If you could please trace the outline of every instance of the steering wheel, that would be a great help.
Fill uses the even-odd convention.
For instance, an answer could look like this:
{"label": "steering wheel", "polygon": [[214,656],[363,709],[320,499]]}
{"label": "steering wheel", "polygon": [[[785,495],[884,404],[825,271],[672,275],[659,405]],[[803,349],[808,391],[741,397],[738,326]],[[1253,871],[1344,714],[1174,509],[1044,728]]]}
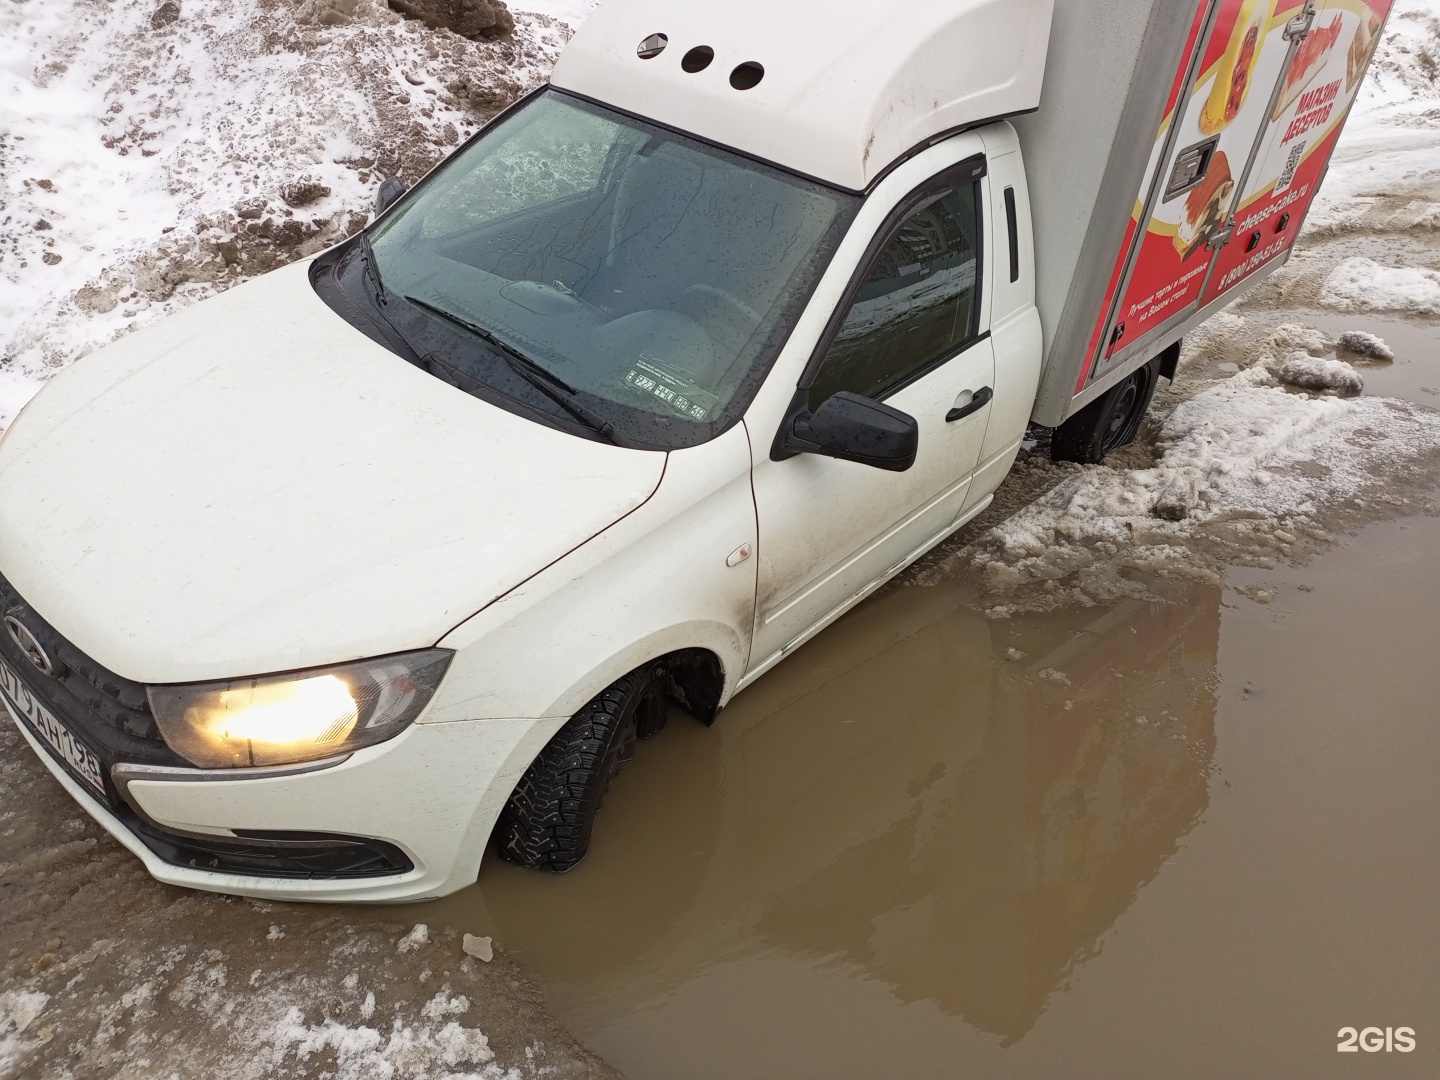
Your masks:
{"label": "steering wheel", "polygon": [[684,296],[710,299],[720,301],[737,313],[748,323],[751,329],[759,326],[762,315],[742,299],[727,291],[709,284],[697,284],[689,287],[684,291]]}

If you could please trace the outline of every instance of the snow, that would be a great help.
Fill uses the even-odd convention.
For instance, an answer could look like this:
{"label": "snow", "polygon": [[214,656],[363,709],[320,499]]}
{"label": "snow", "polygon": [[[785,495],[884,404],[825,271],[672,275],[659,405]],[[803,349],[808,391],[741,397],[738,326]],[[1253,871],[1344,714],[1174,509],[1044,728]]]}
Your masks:
{"label": "snow", "polygon": [[[94,1005],[99,1027],[70,1060],[84,1076],[95,1072],[94,1060],[104,1061],[103,1075],[147,1076],[200,1075],[252,1080],[309,1074],[347,1080],[521,1080],[519,1070],[498,1066],[488,1037],[467,1019],[473,1012],[471,999],[445,983],[432,993],[412,999],[415,988],[426,979],[381,966],[366,973],[386,994],[383,1015],[378,1018],[375,989],[362,989],[357,974],[349,972],[339,949],[298,971],[287,967],[265,973],[257,970],[241,987],[232,987],[221,950],[207,949],[191,955],[180,945],[174,949],[132,949],[123,964],[134,980],[128,989]],[[25,989],[0,992],[0,1075],[10,1076],[9,1065],[23,1066],[38,1044],[52,1039],[53,1031],[36,1023],[53,999],[43,992]],[[148,1031],[172,1022],[194,1035],[187,1045],[158,1045]],[[421,944],[441,964],[460,954],[453,941],[443,946]],[[180,975],[179,984],[165,993],[166,976]]]}
{"label": "snow", "polygon": [[19,990],[0,992],[0,1075],[8,1075],[8,1066],[17,1061],[26,1043],[21,1037],[42,1012],[50,999],[46,993],[35,991]]}
{"label": "snow", "polygon": [[1244,372],[1181,403],[1163,426],[1158,441],[1160,457],[1153,467],[1129,470],[1104,466],[1083,469],[980,539],[970,553],[970,563],[983,569],[994,592],[1005,592],[1047,583],[1048,596],[1089,603],[1122,595],[1146,595],[1146,587],[1126,574],[1145,570],[1163,577],[1213,577],[1222,562],[1263,564],[1294,553],[1300,538],[1321,539],[1326,520],[1344,505],[1381,491],[1408,464],[1440,452],[1440,414],[1406,402],[1378,398],[1351,400],[1303,395],[1249,383]]}
{"label": "snow", "polygon": [[1362,375],[1351,365],[1341,360],[1316,357],[1304,352],[1295,352],[1279,366],[1276,374],[1279,380],[1286,385],[1314,391],[1329,391],[1344,395],[1358,395],[1363,392],[1364,385]]}
{"label": "snow", "polygon": [[1440,314],[1440,272],[1424,268],[1384,266],[1370,259],[1356,256],[1343,261],[1329,275],[1318,299],[1322,306],[1348,312],[1387,311],[1429,315]]}
{"label": "snow", "polygon": [[513,12],[527,12],[547,15],[569,23],[573,27],[578,28],[590,13],[598,4],[600,0],[516,0],[508,5]]}
{"label": "snow", "polygon": [[402,953],[410,952],[427,944],[429,940],[429,929],[427,924],[420,923],[415,925],[397,944],[397,950]]}
{"label": "snow", "polygon": [[1398,0],[1328,173],[1307,220],[1305,236],[1316,237],[1362,229],[1395,230],[1440,227],[1440,204],[1434,197],[1440,186],[1440,130],[1436,123],[1440,92],[1440,0]]}
{"label": "snow", "polygon": [[1341,334],[1337,341],[1337,348],[1344,350],[1355,356],[1384,361],[1394,361],[1395,353],[1383,339],[1376,335],[1363,331],[1349,331]]}
{"label": "snow", "polygon": [[569,31],[546,16],[520,16],[514,43],[476,43],[402,19],[379,0],[185,0],[177,22],[155,26],[152,5],[49,1],[0,5],[0,95],[6,114],[0,137],[0,427],[54,369],[133,328],[252,275],[326,248],[364,224],[382,176],[398,173],[413,181],[494,111],[546,77]]}
{"label": "snow", "polygon": [[[434,1021],[469,1010],[469,1001],[462,996],[450,1000],[443,991],[424,1005],[422,1015],[431,1025],[411,1025],[396,1019],[388,1035],[370,1026],[350,1026],[329,1017],[315,1025],[305,1024],[303,1008],[292,1005],[268,1032],[268,1047],[286,1057],[291,1053],[299,1063],[328,1052],[336,1067],[332,1075],[338,1080],[355,1080],[383,1076],[427,1077],[442,1076],[456,1080],[450,1070],[462,1066],[485,1066],[495,1058],[485,1034],[451,1020],[436,1028]],[[483,1072],[468,1075],[500,1079],[508,1075],[491,1066]],[[448,1067],[442,1072],[431,1072],[436,1063]]]}
{"label": "snow", "polygon": [[[1361,507],[1403,509],[1408,486],[1423,466],[1440,459],[1440,413],[1418,404],[1386,398],[1353,398],[1363,390],[1362,372],[1333,355],[1343,343],[1356,358],[1372,353],[1371,363],[1394,358],[1387,345],[1375,335],[1353,330],[1334,337],[1312,326],[1289,322],[1272,328],[1229,310],[1213,317],[1187,341],[1178,387],[1181,400],[1167,417],[1158,403],[1151,419],[1160,425],[1153,456],[1136,467],[1063,465],[1036,458],[1020,467],[1052,475],[1050,491],[965,547],[916,575],[922,585],[969,567],[980,569],[996,615],[1155,594],[1147,582],[1167,578],[1217,580],[1225,565],[1272,565],[1277,559],[1300,558],[1326,539],[1336,523]],[[1239,362],[1213,363],[1222,354]]]}

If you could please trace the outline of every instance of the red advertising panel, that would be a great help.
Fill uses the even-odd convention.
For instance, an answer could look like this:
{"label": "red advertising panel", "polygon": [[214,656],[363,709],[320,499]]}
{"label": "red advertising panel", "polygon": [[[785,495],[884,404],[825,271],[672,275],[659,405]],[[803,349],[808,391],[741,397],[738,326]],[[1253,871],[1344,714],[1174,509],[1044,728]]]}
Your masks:
{"label": "red advertising panel", "polygon": [[[1091,344],[1091,363],[1081,376],[1076,393],[1124,358],[1116,354],[1223,296],[1285,252],[1296,238],[1380,37],[1393,0],[1318,0],[1308,34],[1292,41],[1307,8],[1303,0],[1202,0],[1166,115]],[[1196,49],[1202,50],[1193,78],[1185,84]],[[1223,231],[1232,219],[1236,230],[1227,243]]]}
{"label": "red advertising panel", "polygon": [[1108,357],[1200,303],[1214,255],[1210,245],[1227,221],[1239,182],[1261,129],[1267,126],[1271,92],[1285,70],[1290,47],[1283,34],[1288,21],[1304,7],[1300,0],[1220,0],[1205,42],[1200,71],[1178,113],[1169,158],[1158,179],[1160,188],[1127,287],[1112,324],[1114,331],[1104,353]]}
{"label": "red advertising panel", "polygon": [[1266,120],[1267,129],[1236,213],[1236,232],[1233,240],[1220,254],[1202,302],[1207,304],[1238,285],[1284,252],[1297,236],[1379,40],[1393,0],[1320,0],[1311,32],[1299,46],[1287,70],[1281,92]]}
{"label": "red advertising panel", "polygon": [[[1188,40],[1180,61],[1167,102],[1166,110],[1136,204],[1136,208],[1129,223],[1119,257],[1113,269],[1100,316],[1089,343],[1087,355],[1090,361],[1097,355],[1102,335],[1108,331],[1108,314],[1120,285],[1138,226],[1146,194],[1152,185],[1165,148],[1165,137],[1174,119],[1174,111],[1184,89],[1190,62],[1198,43],[1210,5],[1210,0],[1198,0]],[[1076,388],[1077,394],[1083,389],[1091,374],[1091,363],[1087,360]]]}

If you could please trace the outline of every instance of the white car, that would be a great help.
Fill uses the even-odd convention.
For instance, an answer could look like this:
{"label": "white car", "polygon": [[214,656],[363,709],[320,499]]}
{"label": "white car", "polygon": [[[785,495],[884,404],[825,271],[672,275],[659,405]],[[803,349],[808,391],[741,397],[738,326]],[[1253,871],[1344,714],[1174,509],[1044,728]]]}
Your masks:
{"label": "white car", "polygon": [[[473,882],[488,844],[525,866],[566,871],[584,857],[602,795],[636,743],[660,730],[671,700],[709,724],[732,696],[988,505],[1033,418],[1057,427],[1056,451],[1089,461],[1134,437],[1159,375],[1173,372],[1180,334],[1235,292],[1126,325],[1110,281],[1128,281],[1139,249],[1127,237],[1137,188],[1151,207],[1204,183],[1218,142],[1187,150],[1163,115],[1166,89],[1199,78],[1191,11],[1143,0],[1133,42],[1075,2],[817,0],[676,7],[671,0],[609,0],[571,43],[551,82],[495,121],[410,192],[389,184],[377,222],[333,251],[241,286],[131,335],[59,373],[6,432],[0,448],[0,690],[34,749],[74,797],[164,882],[279,899],[398,901],[440,896]],[[1061,222],[1038,282],[1023,146],[1054,162],[1086,124],[1126,136],[1037,187],[1037,217]],[[1045,65],[1054,14],[1056,40],[1087,48],[1085,61]],[[1183,281],[1209,258],[1224,258],[1221,241],[1184,252]]]}

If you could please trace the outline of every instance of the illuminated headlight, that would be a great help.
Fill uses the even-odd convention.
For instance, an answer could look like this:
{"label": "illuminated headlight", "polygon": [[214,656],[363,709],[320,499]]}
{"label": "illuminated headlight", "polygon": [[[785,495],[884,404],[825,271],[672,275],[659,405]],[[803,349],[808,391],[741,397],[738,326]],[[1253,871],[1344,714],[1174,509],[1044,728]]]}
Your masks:
{"label": "illuminated headlight", "polygon": [[383,742],[399,734],[417,718],[439,685],[453,654],[447,650],[435,649],[320,669],[218,683],[148,687],[150,705],[164,740],[173,751],[200,768],[217,769],[281,765],[316,760]]}

